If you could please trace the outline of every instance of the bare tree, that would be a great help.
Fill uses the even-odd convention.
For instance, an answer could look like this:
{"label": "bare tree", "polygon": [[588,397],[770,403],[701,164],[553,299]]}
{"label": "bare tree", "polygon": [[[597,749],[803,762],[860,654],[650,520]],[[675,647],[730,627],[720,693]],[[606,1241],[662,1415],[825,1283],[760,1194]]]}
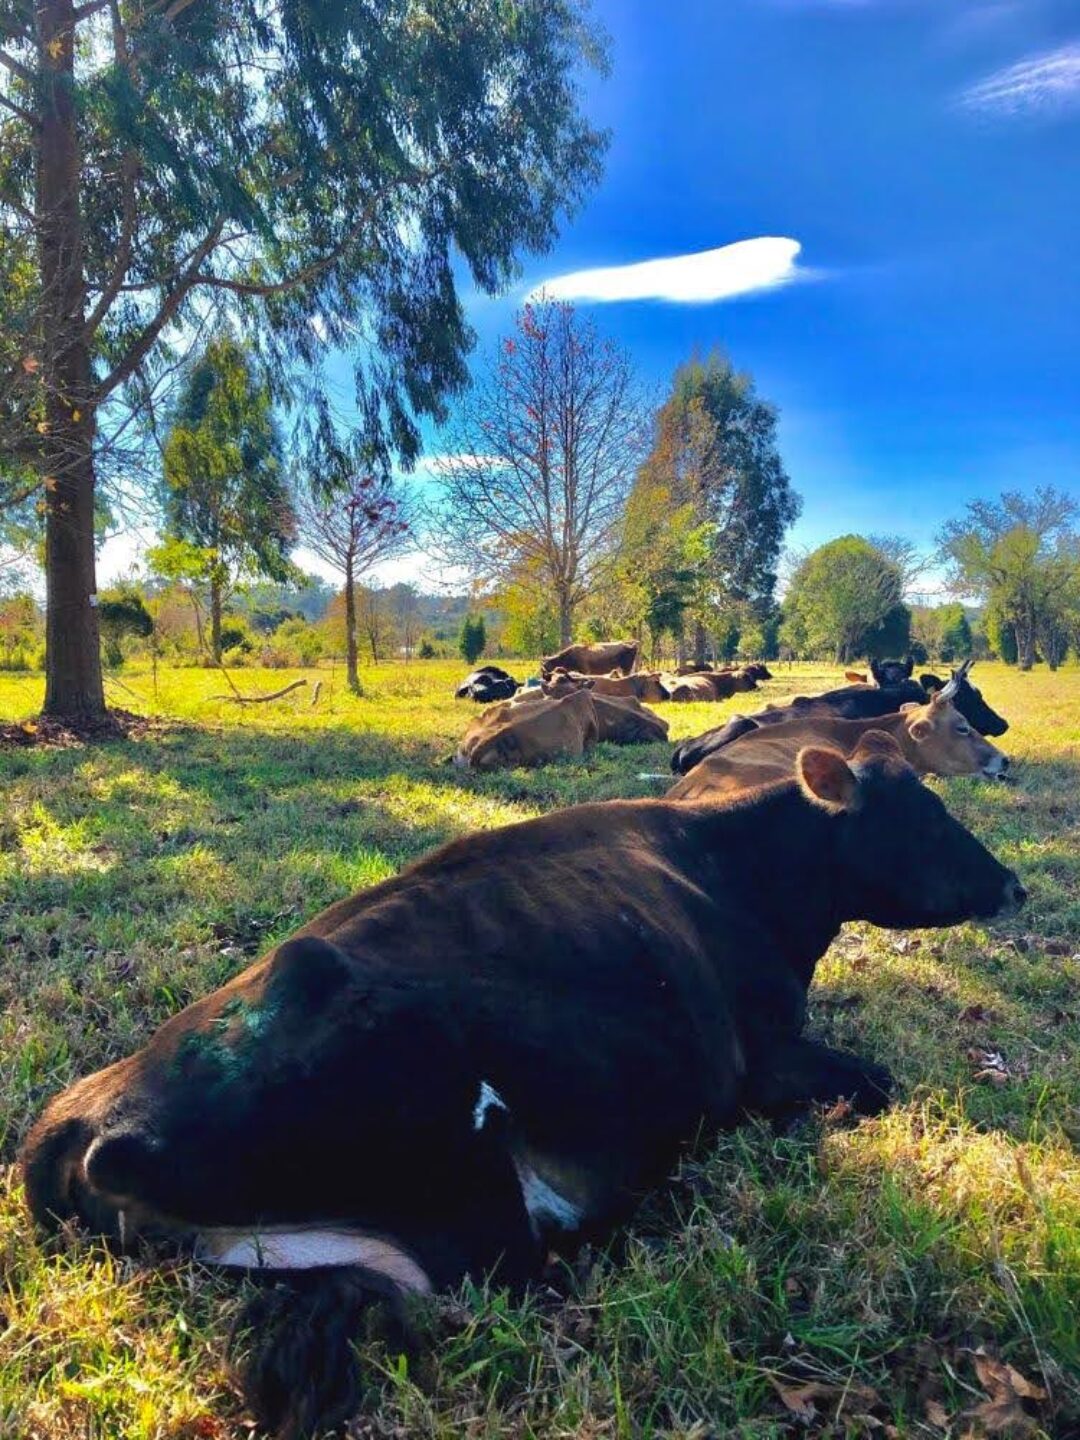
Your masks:
{"label": "bare tree", "polygon": [[[406,550],[410,543],[411,518],[408,497],[388,474],[350,470],[350,451],[338,447],[329,459],[338,472],[334,477],[309,475],[298,487],[297,502],[301,542],[344,577],[347,683],[352,692],[359,694],[356,587],[358,580],[378,564]],[[373,659],[378,660],[376,639],[372,639]]]}
{"label": "bare tree", "polygon": [[440,463],[441,494],[430,529],[429,549],[447,563],[464,567],[486,584],[503,583],[526,568],[538,576],[557,605],[562,643],[571,641],[575,608],[588,594],[615,533],[629,488],[643,454],[647,424],[627,355],[564,303],[529,304],[518,316],[514,335],[503,340],[496,362],[466,397],[453,438],[453,450]]}
{"label": "bare tree", "polygon": [[397,631],[397,638],[405,657],[406,661],[410,661],[419,639],[420,619],[418,594],[413,586],[406,583],[399,583],[391,588],[388,595]]}
{"label": "bare tree", "polygon": [[359,620],[368,641],[372,662],[377,665],[382,657],[390,630],[390,618],[387,608],[385,592],[375,587],[361,586],[357,595]]}

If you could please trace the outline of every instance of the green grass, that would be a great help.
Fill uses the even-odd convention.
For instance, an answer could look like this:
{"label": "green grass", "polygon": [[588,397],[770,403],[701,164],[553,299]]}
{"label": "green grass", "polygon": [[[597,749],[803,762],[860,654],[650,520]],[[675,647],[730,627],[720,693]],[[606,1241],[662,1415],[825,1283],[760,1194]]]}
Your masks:
{"label": "green grass", "polygon": [[[374,1437],[740,1437],[982,1434],[972,1414],[987,1398],[973,1352],[982,1345],[1050,1394],[1013,1433],[1073,1437],[1080,1427],[1080,671],[1023,675],[987,664],[977,674],[990,701],[1013,721],[1004,744],[1017,763],[1017,784],[940,783],[951,808],[1020,873],[1032,900],[1014,923],[905,936],[849,926],[820,968],[811,1007],[818,1032],[884,1060],[900,1078],[900,1100],[887,1115],[856,1127],[823,1116],[782,1137],[752,1125],[693,1155],[608,1254],[585,1254],[524,1303],[473,1291],[431,1315],[432,1352],[410,1363],[364,1344],[373,1393],[356,1434]],[[330,900],[382,878],[442,840],[587,799],[658,792],[640,773],[666,770],[670,747],[600,748],[582,762],[476,777],[443,765],[473,708],[451,699],[462,665],[437,662],[370,669],[358,700],[327,670],[316,707],[309,688],[264,707],[237,707],[212,698],[227,687],[210,671],[123,672],[110,701],[162,718],[146,739],[89,748],[0,750],[0,1157],[8,1166],[0,1191],[0,1437],[22,1440],[221,1440],[250,1434],[219,1357],[236,1290],[193,1266],[151,1270],[98,1253],[72,1237],[46,1252],[27,1220],[11,1159],[43,1100],[73,1079],[131,1051],[169,1014],[220,983]],[[675,741],[748,704],[739,696],[725,704],[665,707]],[[0,677],[0,718],[33,715],[42,696],[38,677]],[[803,666],[763,686],[762,701],[833,684],[837,671]],[[265,694],[302,673],[240,671],[244,691]],[[977,1051],[1004,1057],[1003,1083],[986,1078]]]}

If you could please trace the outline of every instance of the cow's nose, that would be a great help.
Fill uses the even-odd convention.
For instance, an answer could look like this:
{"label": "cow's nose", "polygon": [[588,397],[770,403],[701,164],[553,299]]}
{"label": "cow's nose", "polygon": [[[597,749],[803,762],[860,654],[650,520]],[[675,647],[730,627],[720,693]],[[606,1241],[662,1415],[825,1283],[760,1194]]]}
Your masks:
{"label": "cow's nose", "polygon": [[119,1198],[131,1197],[137,1194],[159,1161],[160,1145],[152,1138],[137,1130],[125,1129],[100,1136],[92,1142],[84,1157],[83,1166],[87,1180],[94,1189]]}

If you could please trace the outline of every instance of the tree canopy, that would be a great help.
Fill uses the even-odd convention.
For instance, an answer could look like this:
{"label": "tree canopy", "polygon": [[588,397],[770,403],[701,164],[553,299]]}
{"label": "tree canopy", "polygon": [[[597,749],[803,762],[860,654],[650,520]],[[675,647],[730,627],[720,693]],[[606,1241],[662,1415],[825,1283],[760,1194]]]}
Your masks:
{"label": "tree canopy", "polygon": [[578,0],[415,0],[290,0],[270,9],[254,0],[34,0],[4,0],[0,73],[0,214],[0,476],[9,499],[36,485],[44,495],[48,597],[46,711],[91,719],[104,711],[94,596],[93,516],[98,471],[137,433],[118,404],[151,418],[185,348],[225,310],[258,341],[265,359],[320,407],[319,363],[330,351],[347,351],[354,361],[357,422],[375,456],[415,461],[422,417],[443,418],[447,396],[464,385],[471,335],[456,290],[462,268],[485,293],[501,289],[515,275],[519,254],[549,246],[560,215],[572,209],[598,175],[604,140],[581,115],[577,75],[582,64],[603,64],[603,52]]}
{"label": "tree canopy", "polygon": [[737,371],[726,357],[715,353],[704,359],[694,358],[677,369],[670,394],[657,415],[654,443],[637,479],[628,515],[626,568],[640,578],[649,626],[677,629],[685,612],[695,620],[697,659],[704,659],[704,633],[720,624],[729,630],[739,610],[765,615],[771,605],[784,533],[800,513],[801,503],[791,485],[776,443],[777,412],[757,395],[751,375]]}
{"label": "tree canopy", "polygon": [[995,502],[981,500],[968,503],[965,515],[944,526],[939,537],[943,557],[950,563],[952,583],[957,593],[985,600],[997,632],[1012,630],[1021,669],[1031,669],[1040,646],[1051,664],[1058,664],[1072,635],[1077,632],[1080,607],[1080,539],[1074,527],[1080,508],[1075,498],[1049,487],[1039,487],[1030,495],[1007,491]]}
{"label": "tree canopy", "polygon": [[261,576],[281,581],[292,575],[287,555],[296,535],[295,515],[282,464],[281,442],[274,420],[271,388],[259,374],[250,354],[227,333],[214,337],[187,372],[164,444],[162,497],[166,538],[184,541],[200,554],[210,595],[211,648],[214,659],[220,661],[222,603],[225,593],[242,576]]}
{"label": "tree canopy", "polygon": [[862,535],[846,535],[821,546],[804,559],[794,573],[785,600],[785,639],[796,652],[833,653],[838,663],[848,663],[862,655],[902,651],[906,635],[896,633],[901,621],[903,579],[898,565]]}

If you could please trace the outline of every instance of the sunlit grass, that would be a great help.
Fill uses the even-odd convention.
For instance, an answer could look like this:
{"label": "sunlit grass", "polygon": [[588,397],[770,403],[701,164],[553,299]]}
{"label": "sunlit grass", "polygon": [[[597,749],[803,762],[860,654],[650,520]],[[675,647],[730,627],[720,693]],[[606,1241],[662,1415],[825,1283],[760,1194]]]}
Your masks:
{"label": "sunlit grass", "polygon": [[[1032,901],[1015,923],[902,936],[850,926],[821,966],[811,1005],[815,1030],[885,1061],[900,1080],[900,1100],[889,1114],[856,1128],[820,1119],[782,1137],[751,1126],[686,1161],[669,1192],[652,1200],[611,1256],[586,1257],[524,1303],[476,1293],[427,1357],[409,1362],[365,1346],[377,1414],[358,1433],[406,1437],[779,1436],[806,1431],[776,1387],[820,1386],[811,1433],[927,1435],[981,1431],[969,1414],[984,1400],[972,1354],[982,1344],[1051,1394],[1043,1406],[1025,1401],[1035,1436],[1080,1434],[1080,860],[1080,671],[1020,673],[987,664],[976,675],[992,704],[1009,717],[1015,785],[933,781],[955,812],[1021,874]],[[309,685],[267,706],[230,705],[221,675],[200,670],[123,671],[109,699],[161,720],[147,739],[92,748],[0,750],[0,1153],[9,1166],[0,1195],[0,1436],[17,1440],[190,1440],[248,1435],[219,1357],[236,1291],[192,1266],[154,1272],[67,1241],[47,1254],[30,1228],[10,1161],[43,1100],[74,1078],[131,1051],[162,1019],[223,981],[331,899],[385,877],[442,840],[587,799],[660,793],[671,747],[600,748],[582,761],[475,777],[443,764],[473,709],[451,698],[462,664],[436,662],[365,670],[363,698],[348,695],[340,672],[237,671],[243,693],[265,694],[305,674]],[[748,706],[837,682],[836,670],[805,666],[724,704],[665,707],[673,742]],[[0,676],[0,718],[32,716],[41,701],[39,677]]]}

